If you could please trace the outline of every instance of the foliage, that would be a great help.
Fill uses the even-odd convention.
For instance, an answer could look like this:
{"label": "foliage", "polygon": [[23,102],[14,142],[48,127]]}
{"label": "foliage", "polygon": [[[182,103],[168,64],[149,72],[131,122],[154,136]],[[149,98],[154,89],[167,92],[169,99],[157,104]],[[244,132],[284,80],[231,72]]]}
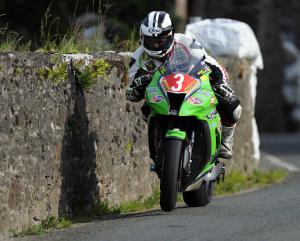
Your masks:
{"label": "foliage", "polygon": [[22,51],[27,51],[30,49],[31,43],[32,42],[29,42],[25,44],[21,44],[22,37],[17,33],[12,31],[9,31],[7,25],[3,27],[0,26],[0,52],[3,51],[13,51],[17,50]]}
{"label": "foliage", "polygon": [[[36,50],[44,52],[69,53],[89,53],[112,49],[124,51],[133,51],[139,46],[138,35],[140,22],[148,13],[154,9],[159,9],[163,10],[172,9],[172,2],[162,2],[158,0],[153,1],[139,0],[141,1],[133,0],[124,1],[118,0],[101,0],[73,1],[69,0],[63,1],[41,1],[37,2],[31,1],[4,0],[4,3],[0,4],[0,12],[5,13],[2,17],[4,22],[8,22],[13,30],[19,29],[23,30],[25,26],[31,26],[26,28],[26,34],[24,39],[21,34],[17,33],[12,37],[7,38],[7,41],[0,41],[0,51],[7,50],[11,50],[28,51],[30,48]],[[92,23],[96,30],[94,37],[88,39],[83,36],[83,31],[89,27],[83,24],[82,19],[89,14],[94,15],[97,19]],[[14,8],[7,7],[10,5],[15,6]],[[128,14],[131,13],[134,8],[134,14]],[[113,43],[111,45],[107,39]]]}
{"label": "foliage", "polygon": [[87,89],[91,87],[96,83],[98,78],[106,79],[108,76],[108,71],[110,67],[110,65],[106,60],[102,59],[95,59],[97,60],[92,60],[91,63],[90,63],[86,65],[83,61],[79,61],[75,63],[74,68],[75,66],[76,81],[77,85],[81,88],[83,89]]}
{"label": "foliage", "polygon": [[21,231],[20,233],[16,233],[14,234],[15,238],[17,236],[21,236],[38,235],[45,234],[46,232],[46,230],[40,225],[31,225]]}
{"label": "foliage", "polygon": [[104,200],[106,201],[101,201],[97,202],[97,203],[92,209],[92,214],[96,216],[99,216],[107,214],[120,214],[120,212],[121,212],[119,207],[109,207],[108,202],[108,201]]}
{"label": "foliage", "polygon": [[37,73],[40,78],[43,78],[48,79],[55,83],[58,83],[67,79],[68,75],[67,68],[67,64],[65,61],[64,63],[56,64],[54,64],[51,68],[47,67],[43,67],[39,69]]}
{"label": "foliage", "polygon": [[60,229],[70,227],[73,223],[71,220],[64,217],[60,218],[58,218],[54,216],[50,216],[43,220],[42,220],[40,224],[34,224],[30,225],[25,228],[20,232],[15,232],[17,231],[11,230],[10,233],[15,237],[20,236],[39,235],[44,234],[53,229]]}
{"label": "foliage", "polygon": [[125,149],[127,152],[131,152],[133,149],[133,144],[134,143],[130,142],[125,145]]}
{"label": "foliage", "polygon": [[[67,32],[71,25],[75,23],[81,16],[87,13],[93,13],[99,16],[100,20],[99,21],[105,22],[107,29],[106,33],[115,36],[117,33],[122,41],[127,35],[129,30],[134,28],[138,29],[141,21],[146,15],[148,13],[154,9],[168,9],[169,6],[172,6],[172,2],[155,0],[150,1],[144,0],[129,0],[125,1],[121,0],[94,0],[76,1],[72,0],[56,1],[47,0],[41,1],[35,1],[31,0],[27,1],[13,0],[1,0],[0,7],[0,13],[4,13],[6,14],[3,18],[3,22],[9,22],[11,29],[21,29],[26,26],[26,41],[32,40],[37,45],[41,44],[39,41],[42,37],[41,27],[42,23],[46,26],[43,30],[51,36],[58,35],[63,35]],[[45,17],[47,14],[47,22],[45,22]],[[51,25],[50,31],[48,27]]]}
{"label": "foliage", "polygon": [[[76,77],[76,83],[79,88],[86,89],[90,88],[96,83],[98,78],[106,79],[108,76],[108,71],[111,66],[106,60],[102,59],[94,59],[89,63],[85,63],[84,59],[74,63],[74,69]],[[55,83],[58,83],[67,79],[68,75],[68,66],[67,62],[63,62],[59,63],[59,62],[56,58],[52,58],[53,63],[52,67],[43,67],[39,69],[37,73],[40,78],[48,79]]]}
{"label": "foliage", "polygon": [[140,45],[139,36],[136,34],[135,27],[130,33],[128,38],[121,41],[117,34],[113,40],[113,45],[114,49],[116,49],[120,51],[131,52],[135,51]]}
{"label": "foliage", "polygon": [[17,77],[22,76],[23,75],[23,71],[21,67],[16,67],[15,69],[15,73]]}
{"label": "foliage", "polygon": [[[84,38],[83,33],[84,27],[79,25],[77,22],[64,28],[66,30],[62,32],[62,23],[61,19],[57,17],[53,17],[53,4],[50,3],[41,19],[39,35],[39,39],[35,41],[39,48],[35,51],[44,52],[69,53],[88,53],[101,51],[111,49],[111,46],[106,39],[104,35],[105,29],[101,16],[100,19],[97,23],[97,27],[95,32],[91,38]],[[23,37],[16,32],[10,31],[7,24],[5,27],[0,28],[0,51],[29,51],[32,46],[31,41],[24,43]],[[102,13],[100,7],[97,14],[101,15]],[[7,16],[5,15],[0,15],[0,17]]]}
{"label": "foliage", "polygon": [[154,189],[154,191],[151,196],[145,199],[141,196],[136,200],[131,201],[124,203],[119,206],[121,213],[129,213],[131,212],[144,210],[151,209],[158,205],[160,200],[160,191],[159,187],[158,187]]}
{"label": "foliage", "polygon": [[67,218],[68,217],[63,217],[61,218],[60,218],[58,223],[56,227],[53,228],[55,228],[62,229],[67,228],[73,225],[73,221],[72,220]]}
{"label": "foliage", "polygon": [[[86,39],[83,35],[82,30],[79,26],[75,25],[69,29],[65,34],[57,34],[53,35],[47,34],[41,34],[41,46],[37,51],[44,52],[67,53],[89,53],[102,51],[111,49],[110,44],[106,41],[102,31],[103,27],[100,26],[94,34],[92,38]],[[43,31],[44,27],[41,31]]]}
{"label": "foliage", "polygon": [[235,193],[243,190],[248,189],[260,187],[270,184],[282,181],[287,174],[287,173],[281,170],[263,171],[255,170],[252,174],[248,174],[248,175],[238,171],[234,171],[229,174],[225,179],[225,182],[218,185],[216,185],[216,188],[214,192],[215,195],[223,195]]}

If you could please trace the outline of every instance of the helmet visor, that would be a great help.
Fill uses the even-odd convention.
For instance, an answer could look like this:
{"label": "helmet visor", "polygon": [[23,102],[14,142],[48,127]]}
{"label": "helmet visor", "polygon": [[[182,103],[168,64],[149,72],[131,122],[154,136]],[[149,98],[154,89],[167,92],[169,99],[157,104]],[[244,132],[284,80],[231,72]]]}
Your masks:
{"label": "helmet visor", "polygon": [[144,47],[152,51],[160,51],[167,50],[171,47],[173,40],[173,35],[169,35],[161,37],[144,36],[144,41],[143,43]]}

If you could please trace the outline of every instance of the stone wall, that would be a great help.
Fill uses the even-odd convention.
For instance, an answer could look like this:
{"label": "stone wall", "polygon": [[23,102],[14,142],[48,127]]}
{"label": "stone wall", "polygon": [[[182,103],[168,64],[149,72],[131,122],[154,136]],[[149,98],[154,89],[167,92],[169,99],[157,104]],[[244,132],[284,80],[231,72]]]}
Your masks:
{"label": "stone wall", "polygon": [[38,74],[38,70],[47,67],[51,68],[55,65],[59,65],[60,61],[50,55],[35,53],[26,54],[14,53],[0,53],[0,77],[1,85],[0,104],[1,108],[0,119],[0,228],[1,232],[9,228],[19,228],[27,224],[43,219],[49,215],[59,215],[75,212],[79,207],[87,210],[97,202],[107,200],[112,205],[128,200],[150,195],[157,178],[148,171],[150,160],[148,159],[147,140],[145,133],[146,126],[140,117],[139,110],[140,104],[128,104],[125,100],[125,71],[124,60],[121,56],[107,54],[101,57],[106,58],[112,66],[108,79],[101,79],[89,90],[83,92],[75,86],[74,78],[69,71],[69,79],[54,84],[54,80],[44,79]]}
{"label": "stone wall", "polygon": [[[157,177],[148,171],[151,162],[148,156],[146,125],[140,117],[140,103],[129,103],[125,101],[126,59],[120,55],[107,53],[90,56],[86,55],[66,56],[36,53],[0,53],[0,108],[0,233],[12,228],[18,230],[23,226],[43,219],[50,215],[58,216],[75,213],[79,210],[89,211],[95,203],[107,201],[110,206],[126,201],[149,196],[158,182]],[[234,87],[242,98],[244,111],[237,130],[234,161],[228,167],[250,171],[257,165],[253,157],[253,146],[251,140],[251,119],[253,112],[249,88],[249,65],[246,60],[232,59],[222,59],[232,77]],[[73,58],[82,59],[88,63],[94,59],[105,59],[110,65],[108,78],[99,77],[96,83],[87,90],[83,91],[76,86],[76,81],[70,64],[64,66],[62,61],[69,61]],[[44,75],[45,67],[56,70],[55,74]],[[63,66],[68,69],[68,78],[60,71]],[[64,76],[65,80],[60,80]]]}
{"label": "stone wall", "polygon": [[229,84],[236,92],[241,101],[241,104],[243,109],[241,118],[237,124],[235,135],[235,139],[234,143],[233,152],[234,152],[233,157],[230,161],[226,162],[226,166],[230,172],[230,170],[237,169],[251,172],[257,165],[259,161],[259,154],[255,148],[259,145],[259,139],[256,139],[255,132],[256,134],[256,125],[253,125],[255,105],[255,99],[250,95],[251,89],[250,77],[251,75],[251,64],[248,60],[244,59],[232,58],[218,58],[221,64],[228,70],[229,74]]}

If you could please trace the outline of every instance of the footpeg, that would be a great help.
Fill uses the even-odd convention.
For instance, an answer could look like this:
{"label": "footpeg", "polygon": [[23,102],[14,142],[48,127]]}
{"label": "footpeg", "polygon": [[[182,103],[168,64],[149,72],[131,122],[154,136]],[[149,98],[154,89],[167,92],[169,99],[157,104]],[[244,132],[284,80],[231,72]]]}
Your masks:
{"label": "footpeg", "polygon": [[221,179],[222,182],[226,181],[225,180],[226,171],[225,164],[223,163],[219,163],[222,164],[221,169],[221,171],[218,177],[217,178],[217,183],[219,183]]}

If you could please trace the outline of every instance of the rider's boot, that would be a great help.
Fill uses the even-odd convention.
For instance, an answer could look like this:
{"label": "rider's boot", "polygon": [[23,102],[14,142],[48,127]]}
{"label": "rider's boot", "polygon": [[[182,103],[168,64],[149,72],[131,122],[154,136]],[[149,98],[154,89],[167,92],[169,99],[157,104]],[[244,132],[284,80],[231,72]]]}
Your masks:
{"label": "rider's boot", "polygon": [[222,138],[220,150],[218,156],[219,158],[230,159],[231,159],[232,155],[232,150],[234,138],[234,134],[235,126],[231,127],[222,126]]}

